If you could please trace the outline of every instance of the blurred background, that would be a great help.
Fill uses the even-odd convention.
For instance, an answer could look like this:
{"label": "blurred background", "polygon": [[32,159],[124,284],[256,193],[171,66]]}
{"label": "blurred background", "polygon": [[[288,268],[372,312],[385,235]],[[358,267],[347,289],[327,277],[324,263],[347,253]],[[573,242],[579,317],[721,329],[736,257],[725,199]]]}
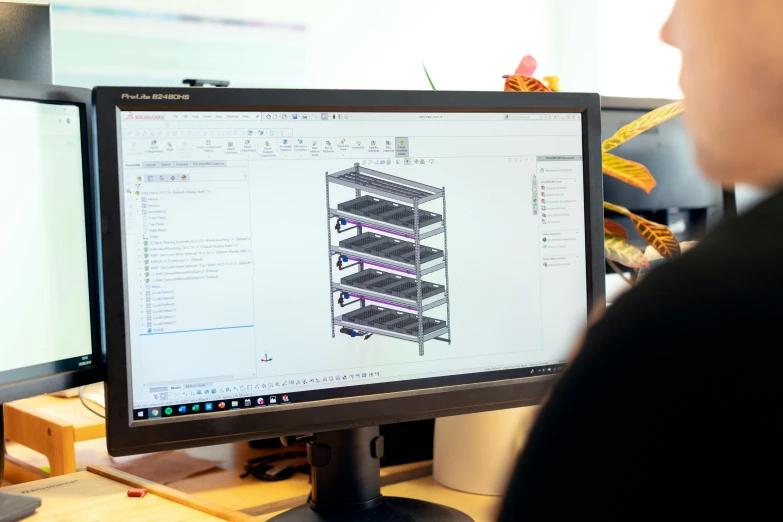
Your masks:
{"label": "blurred background", "polygon": [[[437,90],[503,90],[503,75],[513,74],[524,55],[532,55],[537,62],[534,77],[558,76],[561,91],[598,92],[603,96],[603,138],[664,102],[647,102],[641,98],[681,98],[678,82],[680,52],[660,42],[660,32],[675,0],[485,0],[474,2],[447,0],[338,0],[324,1],[217,0],[51,0],[54,81],[58,84],[90,88],[99,85],[180,86],[185,78],[229,81],[232,87],[431,90],[424,66]],[[697,240],[723,216],[724,202],[720,187],[703,180],[694,161],[684,123],[678,118],[618,150],[619,155],[646,164],[660,184],[652,196],[607,177],[604,186],[605,198],[657,222],[667,224],[681,241]],[[736,205],[744,211],[765,195],[745,187],[736,187]],[[647,242],[632,234],[631,241],[643,248]]]}
{"label": "blurred background", "polygon": [[539,61],[536,76],[560,75],[562,90],[599,92],[604,95],[643,97],[680,97],[677,85],[678,52],[661,44],[658,33],[674,0],[487,0],[465,3],[446,0],[398,0],[391,2],[350,0],[314,1],[221,0],[52,0],[55,83],[87,87],[99,85],[180,85],[183,78],[229,79],[232,86],[373,89],[430,89],[421,65],[425,63],[438,90],[503,90],[502,74],[512,74],[522,56],[530,53]]}

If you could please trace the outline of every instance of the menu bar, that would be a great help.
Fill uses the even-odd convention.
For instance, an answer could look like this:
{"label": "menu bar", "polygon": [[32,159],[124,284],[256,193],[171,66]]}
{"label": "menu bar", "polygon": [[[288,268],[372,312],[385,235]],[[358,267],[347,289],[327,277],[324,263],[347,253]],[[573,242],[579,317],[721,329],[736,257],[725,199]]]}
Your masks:
{"label": "menu bar", "polygon": [[355,112],[351,113],[335,112],[216,112],[181,111],[172,112],[160,111],[128,111],[123,114],[123,122],[150,122],[159,121],[182,122],[212,122],[216,121],[251,122],[291,122],[358,121],[488,121],[511,120],[536,120],[569,121],[582,119],[579,113],[459,113]]}

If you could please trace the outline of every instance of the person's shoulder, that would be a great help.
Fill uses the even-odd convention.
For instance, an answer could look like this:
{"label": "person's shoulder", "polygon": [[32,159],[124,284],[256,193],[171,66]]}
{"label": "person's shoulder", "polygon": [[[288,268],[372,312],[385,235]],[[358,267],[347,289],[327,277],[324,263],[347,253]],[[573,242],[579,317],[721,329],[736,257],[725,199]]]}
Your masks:
{"label": "person's shoulder", "polygon": [[675,292],[684,300],[706,298],[705,294],[681,291],[690,289],[699,290],[708,294],[732,292],[746,293],[747,288],[751,290],[763,275],[770,283],[783,280],[783,273],[780,269],[780,261],[783,257],[783,192],[779,192],[747,213],[723,223],[710,233],[702,242],[680,257],[653,270],[638,287],[639,293],[654,294]]}
{"label": "person's shoulder", "polygon": [[783,252],[783,190],[769,198],[741,216],[727,220],[710,233],[697,247],[687,254],[682,256],[682,263],[671,265],[678,270],[692,269],[697,264],[705,264],[708,257],[713,271],[734,271],[752,267],[757,270],[771,269],[779,264],[776,261]]}
{"label": "person's shoulder", "polygon": [[678,336],[714,334],[722,329],[733,328],[741,319],[745,324],[762,323],[776,313],[776,303],[783,299],[783,272],[780,261],[783,257],[783,192],[772,197],[749,212],[722,224],[709,234],[705,240],[678,258],[655,268],[633,289],[625,294],[607,310],[603,320],[591,329],[588,339],[600,344],[605,344],[623,334],[640,336],[647,332],[660,331],[663,325],[671,335]]}

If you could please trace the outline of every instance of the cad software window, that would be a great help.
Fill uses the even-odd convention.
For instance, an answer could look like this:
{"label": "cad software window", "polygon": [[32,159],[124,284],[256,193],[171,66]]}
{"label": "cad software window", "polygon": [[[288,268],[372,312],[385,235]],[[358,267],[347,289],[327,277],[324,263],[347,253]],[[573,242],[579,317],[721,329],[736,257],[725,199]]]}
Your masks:
{"label": "cad software window", "polygon": [[134,409],[154,408],[148,416],[164,416],[157,406],[209,402],[209,410],[231,408],[232,398],[258,395],[252,406],[267,405],[273,394],[277,404],[308,390],[332,390],[341,387],[510,369],[552,367],[564,363],[572,341],[586,322],[587,307],[581,115],[568,113],[414,113],[150,112],[120,112],[127,292]]}

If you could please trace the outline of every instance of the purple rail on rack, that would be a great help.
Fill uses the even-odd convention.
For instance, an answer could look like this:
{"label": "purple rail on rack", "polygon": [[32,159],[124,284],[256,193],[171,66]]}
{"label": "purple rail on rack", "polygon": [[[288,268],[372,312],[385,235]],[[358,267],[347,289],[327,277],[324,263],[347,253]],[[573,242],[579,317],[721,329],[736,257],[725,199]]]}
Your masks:
{"label": "purple rail on rack", "polygon": [[359,259],[351,258],[349,256],[348,260],[362,263],[366,265],[374,266],[387,269],[414,275],[416,271],[410,271],[397,268],[379,264],[374,263],[365,261]]}
{"label": "purple rail on rack", "polygon": [[374,230],[393,235],[410,239],[414,237],[411,235],[407,235],[394,232],[388,230],[367,225],[348,220],[346,220],[347,223],[369,229]]}

